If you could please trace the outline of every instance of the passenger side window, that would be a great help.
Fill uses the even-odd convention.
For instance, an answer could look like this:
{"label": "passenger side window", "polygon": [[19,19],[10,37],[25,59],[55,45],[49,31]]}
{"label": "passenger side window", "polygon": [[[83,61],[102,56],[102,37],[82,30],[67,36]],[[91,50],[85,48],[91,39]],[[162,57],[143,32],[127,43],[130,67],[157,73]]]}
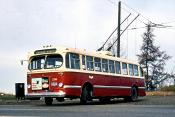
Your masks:
{"label": "passenger side window", "polygon": [[67,53],[66,58],[66,66],[67,68],[76,69],[80,69],[80,63],[79,54],[73,53]]}
{"label": "passenger side window", "polygon": [[117,61],[115,62],[116,72],[117,74],[121,74],[121,67],[120,68],[121,64],[120,66],[120,62]]}
{"label": "passenger side window", "polygon": [[101,59],[99,58],[94,58],[95,70],[96,71],[102,72],[101,71]]}
{"label": "passenger side window", "polygon": [[82,69],[85,70],[86,70],[85,57],[86,56],[82,55]]}
{"label": "passenger side window", "polygon": [[127,68],[127,64],[126,63],[122,63],[122,71],[123,75],[127,75],[128,73]]}
{"label": "passenger side window", "polygon": [[102,59],[102,71],[104,72],[108,72],[108,60],[106,59]]}
{"label": "passenger side window", "polygon": [[138,71],[138,66],[136,65],[134,65],[134,76],[139,76]]}
{"label": "passenger side window", "polygon": [[109,72],[111,73],[115,73],[114,62],[115,61],[109,60]]}
{"label": "passenger side window", "polygon": [[129,75],[133,76],[134,75],[133,64],[129,64]]}
{"label": "passenger side window", "polygon": [[87,70],[92,71],[94,70],[93,59],[94,58],[90,56],[86,56],[87,69]]}
{"label": "passenger side window", "polygon": [[70,68],[70,62],[69,57],[70,59],[69,55],[71,54],[67,53],[66,56],[66,68]]}

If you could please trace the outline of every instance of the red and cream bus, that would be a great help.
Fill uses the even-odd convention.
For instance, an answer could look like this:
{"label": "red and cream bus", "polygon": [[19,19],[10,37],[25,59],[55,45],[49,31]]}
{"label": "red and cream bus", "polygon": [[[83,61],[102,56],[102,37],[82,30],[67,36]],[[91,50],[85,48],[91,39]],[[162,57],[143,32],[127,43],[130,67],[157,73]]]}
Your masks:
{"label": "red and cream bus", "polygon": [[142,69],[138,63],[125,59],[114,57],[111,53],[106,51],[92,52],[87,52],[86,50],[82,50],[74,48],[60,47],[49,47],[34,51],[28,54],[28,58],[29,66],[28,64],[27,83],[28,92],[26,96],[30,99],[37,99],[44,98],[47,105],[51,105],[54,98],[59,101],[64,101],[65,98],[68,98],[72,99],[76,98],[80,98],[80,102],[85,103],[88,101],[92,101],[92,99],[98,99],[102,102],[108,101],[112,98],[118,97],[123,98],[127,100],[134,101],[140,96],[145,96],[145,81]]}

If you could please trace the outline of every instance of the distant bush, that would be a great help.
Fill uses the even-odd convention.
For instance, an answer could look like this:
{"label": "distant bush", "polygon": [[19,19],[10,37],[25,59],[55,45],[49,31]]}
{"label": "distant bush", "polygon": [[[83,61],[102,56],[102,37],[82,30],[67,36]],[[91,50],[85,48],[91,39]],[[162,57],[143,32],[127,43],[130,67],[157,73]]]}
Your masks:
{"label": "distant bush", "polygon": [[171,91],[175,92],[175,86],[168,86],[161,88],[161,91]]}

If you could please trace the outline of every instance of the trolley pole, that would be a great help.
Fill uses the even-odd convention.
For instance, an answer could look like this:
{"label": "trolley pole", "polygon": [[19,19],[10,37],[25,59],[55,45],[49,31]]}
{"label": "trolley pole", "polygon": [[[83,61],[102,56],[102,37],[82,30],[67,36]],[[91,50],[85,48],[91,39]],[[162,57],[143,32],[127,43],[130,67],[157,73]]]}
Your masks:
{"label": "trolley pole", "polygon": [[118,34],[116,35],[118,35],[117,48],[117,57],[120,57],[120,27],[121,13],[121,1],[119,1],[118,6]]}

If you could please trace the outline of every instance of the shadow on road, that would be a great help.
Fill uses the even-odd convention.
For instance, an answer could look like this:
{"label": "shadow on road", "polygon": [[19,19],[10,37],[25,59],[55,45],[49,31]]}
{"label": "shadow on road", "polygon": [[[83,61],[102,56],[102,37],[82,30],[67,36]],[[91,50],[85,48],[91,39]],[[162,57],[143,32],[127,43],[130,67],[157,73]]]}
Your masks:
{"label": "shadow on road", "polygon": [[[49,107],[53,107],[58,106],[56,107],[63,106],[76,106],[85,105],[83,106],[90,105],[106,105],[121,104],[123,105],[128,104],[126,105],[130,104],[134,105],[139,103],[140,102],[145,101],[145,99],[138,99],[137,101],[133,102],[127,102],[122,99],[114,99],[109,102],[104,103],[100,102],[96,99],[92,100],[94,101],[89,102],[86,104],[82,104],[81,105],[80,100],[76,99],[78,100],[68,100],[64,102],[60,102],[54,101],[55,102],[51,105]],[[44,104],[38,104],[35,106],[47,106],[48,108],[48,106],[43,103]]]}

